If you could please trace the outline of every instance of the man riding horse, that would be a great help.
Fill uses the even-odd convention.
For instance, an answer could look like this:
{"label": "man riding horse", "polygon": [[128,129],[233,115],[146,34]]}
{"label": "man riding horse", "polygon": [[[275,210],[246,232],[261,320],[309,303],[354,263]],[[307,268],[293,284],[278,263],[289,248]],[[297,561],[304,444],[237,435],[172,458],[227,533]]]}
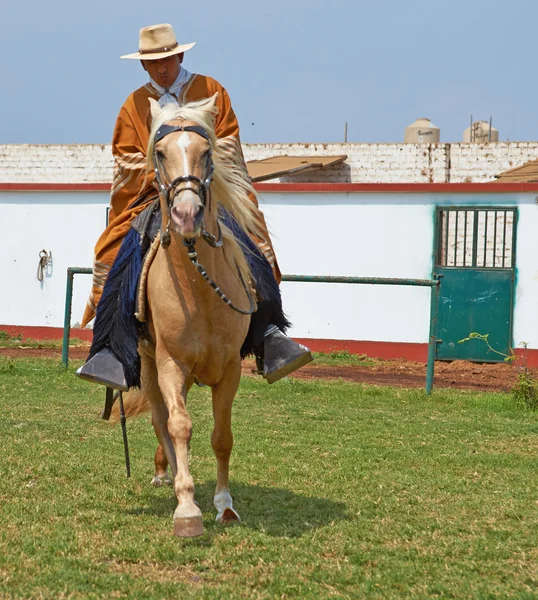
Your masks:
{"label": "man riding horse", "polygon": [[[120,58],[140,60],[150,78],[149,82],[131,94],[123,105],[117,118],[112,141],[112,151],[114,158],[114,176],[111,193],[109,224],[96,244],[94,260],[92,289],[82,322],[83,327],[96,317],[95,331],[99,325],[100,313],[97,307],[106,288],[108,275],[134,219],[158,197],[155,172],[146,173],[146,153],[151,125],[150,99],[158,101],[161,106],[171,102],[179,105],[216,96],[215,132],[220,146],[226,151],[232,165],[238,166],[248,176],[242,153],[239,135],[239,126],[227,92],[218,82],[207,76],[189,73],[182,65],[184,53],[193,47],[194,43],[179,45],[171,25],[161,24],[140,29],[139,51]],[[259,370],[271,384],[312,360],[310,351],[285,336],[281,327],[268,322],[264,333],[265,363],[258,361]],[[90,354],[88,361],[76,372],[80,377],[121,390],[126,390],[125,363],[108,346]],[[267,260],[278,284],[281,276],[263,214],[257,209],[260,237],[252,240],[263,258]],[[258,207],[257,199],[251,194],[251,201]],[[267,356],[272,356],[271,364],[267,364]]]}

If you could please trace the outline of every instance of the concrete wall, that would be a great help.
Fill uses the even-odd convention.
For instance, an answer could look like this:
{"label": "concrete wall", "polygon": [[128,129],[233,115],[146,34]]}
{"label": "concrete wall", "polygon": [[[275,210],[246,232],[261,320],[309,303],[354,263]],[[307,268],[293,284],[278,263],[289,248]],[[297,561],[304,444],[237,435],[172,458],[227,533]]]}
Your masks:
{"label": "concrete wall", "polygon": [[[109,198],[107,193],[84,193],[2,192],[0,196],[0,270],[4,284],[0,296],[0,324],[17,325],[62,327],[65,302],[66,271],[69,266],[91,267],[93,262],[93,248],[106,223],[106,210]],[[77,274],[74,289],[73,317],[72,324],[80,323],[90,289],[91,276]],[[48,266],[40,283],[37,277],[40,250],[52,253],[52,264]]]}
{"label": "concrete wall", "polygon": [[110,145],[30,145],[25,144],[17,145],[0,145],[0,182],[21,183],[89,183],[111,182],[113,165]]}
{"label": "concrete wall", "polygon": [[[517,277],[513,342],[527,341],[532,348],[538,348],[538,269],[535,258],[538,254],[538,212],[533,193],[510,194],[388,193],[288,193],[262,193],[261,204],[270,228],[283,273],[293,274],[431,278],[435,206],[474,205],[519,206],[517,235]],[[0,324],[63,327],[66,271],[68,266],[91,267],[94,243],[104,228],[108,196],[107,192],[0,192],[0,267],[5,285],[0,300]],[[327,284],[284,283],[282,287],[284,304],[294,325],[292,335],[302,338],[426,343],[428,338],[429,289],[420,288]],[[72,326],[80,322],[90,287],[90,276],[76,275]],[[52,252],[53,262],[41,283],[35,277],[41,249]]]}
{"label": "concrete wall", "polygon": [[[246,160],[257,160],[277,155],[305,156],[310,155],[348,155],[347,163],[331,168],[283,178],[280,181],[311,182],[419,183],[470,182],[491,181],[496,174],[538,158],[538,142],[505,142],[485,144],[364,144],[359,143],[337,144],[260,144],[243,146]],[[112,175],[111,145],[0,145],[0,182],[36,182],[55,183],[110,182]]]}

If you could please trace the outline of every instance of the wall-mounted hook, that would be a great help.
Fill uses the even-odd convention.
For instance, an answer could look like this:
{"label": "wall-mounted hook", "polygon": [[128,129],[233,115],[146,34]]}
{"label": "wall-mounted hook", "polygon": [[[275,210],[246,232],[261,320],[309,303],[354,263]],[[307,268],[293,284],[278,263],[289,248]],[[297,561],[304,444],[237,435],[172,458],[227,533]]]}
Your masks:
{"label": "wall-mounted hook", "polygon": [[45,271],[47,267],[52,261],[52,255],[51,251],[48,252],[44,249],[39,252],[39,261],[37,271],[37,278],[40,282],[43,281]]}

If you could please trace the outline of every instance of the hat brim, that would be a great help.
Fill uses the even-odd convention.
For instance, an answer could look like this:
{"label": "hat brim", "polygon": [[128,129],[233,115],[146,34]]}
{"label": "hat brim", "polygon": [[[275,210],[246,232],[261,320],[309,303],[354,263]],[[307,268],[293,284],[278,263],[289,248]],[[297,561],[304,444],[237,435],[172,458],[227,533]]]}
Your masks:
{"label": "hat brim", "polygon": [[138,52],[122,56],[119,58],[124,59],[149,60],[156,60],[164,58],[185,52],[191,49],[197,42],[191,43],[177,46],[171,50],[163,52],[149,53],[148,52],[142,53]]}

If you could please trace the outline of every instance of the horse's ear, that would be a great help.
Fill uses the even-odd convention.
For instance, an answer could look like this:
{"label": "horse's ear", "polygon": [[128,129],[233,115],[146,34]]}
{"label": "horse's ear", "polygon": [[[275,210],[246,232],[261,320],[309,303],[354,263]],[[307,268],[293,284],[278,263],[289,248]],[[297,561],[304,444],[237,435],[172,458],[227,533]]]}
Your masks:
{"label": "horse's ear", "polygon": [[203,100],[198,104],[199,108],[210,113],[215,114],[219,111],[216,107],[217,96],[219,96],[219,92],[216,92],[214,95]]}
{"label": "horse's ear", "polygon": [[149,98],[150,106],[150,110],[152,119],[152,123],[156,118],[159,113],[160,113],[161,109],[159,102],[152,98]]}
{"label": "horse's ear", "polygon": [[209,103],[209,105],[213,110],[216,105],[217,97],[219,96],[219,92],[216,92],[213,96],[208,99]]}

